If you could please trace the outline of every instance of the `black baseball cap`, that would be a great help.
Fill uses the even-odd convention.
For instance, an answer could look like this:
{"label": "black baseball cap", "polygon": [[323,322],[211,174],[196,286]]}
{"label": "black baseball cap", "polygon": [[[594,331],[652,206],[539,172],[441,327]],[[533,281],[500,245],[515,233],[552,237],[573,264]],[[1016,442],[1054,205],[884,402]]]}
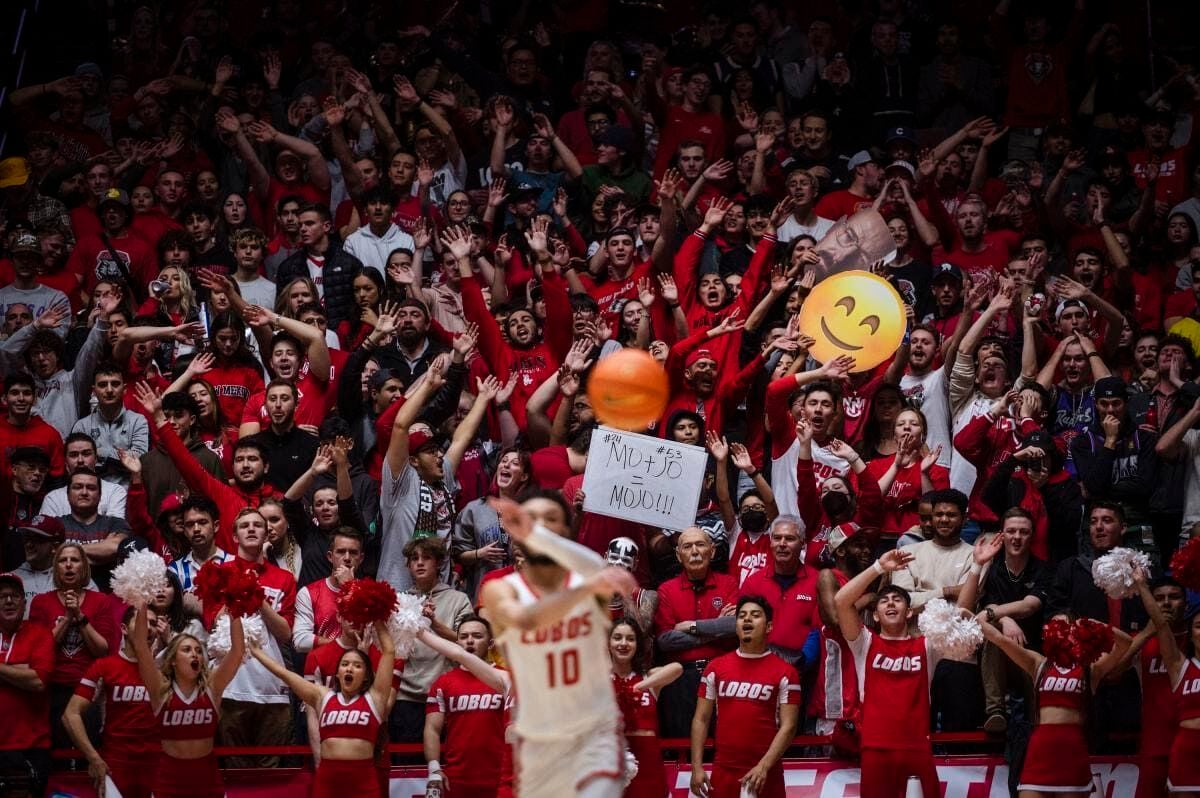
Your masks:
{"label": "black baseball cap", "polygon": [[1093,393],[1094,399],[1109,398],[1119,398],[1126,401],[1128,397],[1128,389],[1126,383],[1120,378],[1113,376],[1108,376],[1100,379],[1095,382]]}

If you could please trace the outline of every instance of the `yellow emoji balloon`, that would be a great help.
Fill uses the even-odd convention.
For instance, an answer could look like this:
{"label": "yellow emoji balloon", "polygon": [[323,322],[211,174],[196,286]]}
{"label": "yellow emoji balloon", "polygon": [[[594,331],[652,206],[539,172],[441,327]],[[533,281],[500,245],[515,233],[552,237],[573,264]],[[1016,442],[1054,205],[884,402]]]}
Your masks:
{"label": "yellow emoji balloon", "polygon": [[867,271],[851,270],[832,275],[818,283],[803,303],[799,316],[799,331],[815,340],[815,344],[810,348],[810,355],[822,364],[842,354],[855,358],[854,372],[858,372],[873,368],[894,354],[902,342],[906,327],[905,306],[901,297],[888,281]]}

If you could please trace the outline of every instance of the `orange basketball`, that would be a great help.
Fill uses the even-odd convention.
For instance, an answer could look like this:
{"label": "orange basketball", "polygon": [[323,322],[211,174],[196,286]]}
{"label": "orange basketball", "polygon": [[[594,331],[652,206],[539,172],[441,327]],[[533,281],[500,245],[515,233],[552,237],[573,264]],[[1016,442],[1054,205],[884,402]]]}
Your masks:
{"label": "orange basketball", "polygon": [[669,398],[668,378],[664,370],[650,354],[640,349],[626,348],[599,361],[588,378],[588,395],[595,413],[601,422],[610,426],[631,431],[641,431],[661,417]]}

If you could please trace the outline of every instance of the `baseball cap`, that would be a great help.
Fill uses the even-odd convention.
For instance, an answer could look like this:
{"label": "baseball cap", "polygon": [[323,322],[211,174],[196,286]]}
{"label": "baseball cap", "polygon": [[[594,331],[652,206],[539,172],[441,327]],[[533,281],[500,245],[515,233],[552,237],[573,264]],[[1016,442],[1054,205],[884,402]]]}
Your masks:
{"label": "baseball cap", "polygon": [[634,139],[632,131],[627,127],[619,125],[611,125],[600,134],[598,142],[599,145],[607,145],[615,147],[619,150],[627,152],[632,149]]}
{"label": "baseball cap", "polygon": [[918,143],[915,132],[912,128],[898,126],[888,130],[885,137],[885,144],[889,144],[895,141],[900,140],[909,142],[915,145]]}
{"label": "baseball cap", "polygon": [[302,160],[298,154],[291,150],[287,149],[281,149],[275,156],[275,163],[277,164],[286,158],[290,158],[299,162]]}
{"label": "baseball cap", "polygon": [[128,556],[138,551],[147,551],[151,549],[148,541],[144,538],[136,536],[130,536],[121,541],[117,550],[117,558],[119,562],[123,562]]}
{"label": "baseball cap", "polygon": [[1055,311],[1055,320],[1058,321],[1065,310],[1071,307],[1077,307],[1082,309],[1087,313],[1087,307],[1081,300],[1075,299],[1065,299],[1058,304]]}
{"label": "baseball cap", "polygon": [[23,446],[15,449],[9,457],[10,464],[25,463],[39,463],[49,468],[50,462],[49,456],[44,450],[37,447],[29,446]]}
{"label": "baseball cap", "polygon": [[107,190],[99,202],[97,208],[102,207],[108,203],[115,203],[127,209],[130,207],[131,203],[128,194],[125,190],[114,187]]}
{"label": "baseball cap", "polygon": [[5,188],[24,185],[27,181],[30,173],[28,163],[24,157],[11,157],[0,160],[0,188]]}
{"label": "baseball cap", "polygon": [[960,269],[955,265],[948,263],[942,263],[933,274],[931,278],[931,283],[943,278],[948,277],[955,280],[961,284],[963,281],[963,275]]}
{"label": "baseball cap", "polygon": [[183,501],[178,493],[170,493],[163,497],[160,505],[158,513],[159,518],[167,514],[181,510],[183,506]]}
{"label": "baseball cap", "polygon": [[1124,400],[1128,398],[1128,391],[1126,383],[1118,377],[1112,376],[1108,376],[1100,379],[1095,382],[1093,393],[1094,399],[1109,398],[1119,398]]}
{"label": "baseball cap", "polygon": [[833,528],[830,533],[826,545],[827,549],[831,554],[843,545],[849,539],[862,532],[862,527],[857,523],[850,521],[838,525]]}
{"label": "baseball cap", "polygon": [[1048,452],[1054,449],[1055,445],[1053,438],[1046,430],[1038,428],[1030,432],[1023,437],[1020,442],[1022,448],[1029,447],[1036,447]]}
{"label": "baseball cap", "polygon": [[66,536],[64,524],[56,517],[43,514],[34,515],[27,523],[20,524],[16,527],[17,531],[24,533],[28,537],[58,543],[65,541]]}
{"label": "baseball cap", "polygon": [[860,150],[851,156],[847,163],[847,171],[851,172],[860,166],[877,161],[867,150]]}
{"label": "baseball cap", "polygon": [[409,444],[409,451],[410,455],[415,455],[423,448],[430,445],[440,445],[441,441],[440,436],[423,429],[418,429],[410,432],[408,436]]}
{"label": "baseball cap", "polygon": [[18,235],[11,248],[11,251],[13,255],[24,253],[34,254],[40,256],[41,254],[41,246],[38,237],[34,234],[25,232]]}
{"label": "baseball cap", "polygon": [[86,75],[92,75],[96,77],[103,77],[103,73],[101,67],[97,64],[93,62],[85,62],[78,65],[73,74],[78,77]]}
{"label": "baseball cap", "polygon": [[906,173],[910,178],[915,180],[915,168],[911,163],[905,160],[898,159],[890,163],[885,169],[885,175],[896,171]]}
{"label": "baseball cap", "polygon": [[24,584],[22,578],[14,572],[6,572],[4,573],[0,573],[0,584],[8,583],[16,585],[20,591],[24,594]]}
{"label": "baseball cap", "polygon": [[710,360],[716,363],[716,359],[711,350],[704,348],[695,350],[689,354],[685,361],[685,368],[690,367],[701,360]]}
{"label": "baseball cap", "polygon": [[520,180],[511,188],[507,196],[508,201],[513,201],[521,197],[535,196],[540,195],[542,191],[542,187],[526,180]]}

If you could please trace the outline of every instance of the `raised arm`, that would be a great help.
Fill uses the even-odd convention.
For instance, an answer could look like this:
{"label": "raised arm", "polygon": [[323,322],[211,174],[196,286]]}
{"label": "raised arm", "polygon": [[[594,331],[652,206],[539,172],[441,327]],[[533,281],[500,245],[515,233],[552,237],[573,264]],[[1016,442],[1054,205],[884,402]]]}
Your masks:
{"label": "raised arm", "polygon": [[[251,646],[249,654],[274,675],[286,684],[293,693],[305,703],[314,708],[319,708],[320,704],[329,689],[305,679],[300,675],[288,669],[278,662],[258,646]],[[385,669],[381,667],[376,673],[377,677],[381,674],[388,679],[390,686],[391,668]],[[232,652],[225,659],[232,656]]]}
{"label": "raised arm", "polygon": [[462,666],[490,687],[507,696],[511,688],[511,678],[507,671],[493,667],[488,663],[455,643],[445,640],[429,630],[423,630],[417,634],[417,639],[438,654]]}
{"label": "raised arm", "polygon": [[909,564],[914,558],[913,554],[898,549],[894,549],[884,553],[874,564],[854,577],[838,590],[834,598],[837,615],[838,627],[847,641],[857,640],[863,630],[863,624],[855,602],[873,585],[878,578],[886,573],[894,573]]}
{"label": "raised arm", "polygon": [[535,552],[551,557],[560,565],[585,577],[591,577],[605,570],[607,563],[601,556],[586,546],[554,533],[537,523],[516,503],[507,499],[493,499],[488,501],[500,518],[502,527],[518,542]]}
{"label": "raised arm", "polygon": [[291,151],[306,160],[309,180],[319,191],[328,192],[332,183],[324,157],[317,146],[306,140],[280,132],[266,122],[256,121],[249,125],[249,132],[258,142],[272,144]]}
{"label": "raised arm", "polygon": [[[220,696],[224,694],[225,689],[233,679],[241,665],[246,653],[244,632],[242,617],[235,615],[230,615],[230,635],[231,643],[230,650],[226,656],[211,674],[210,685],[214,696]],[[302,678],[296,675],[297,680]]]}
{"label": "raised arm", "polygon": [[1138,569],[1133,576],[1138,594],[1149,616],[1158,637],[1162,659],[1173,684],[1176,677],[1185,661],[1185,657],[1178,644],[1171,626],[1154,597],[1147,583],[1145,571]]}
{"label": "raised arm", "polygon": [[170,686],[166,678],[159,669],[150,647],[149,636],[148,612],[146,605],[141,605],[137,611],[132,642],[140,676],[151,696],[152,707],[157,710],[164,699],[164,695]]}
{"label": "raised arm", "polygon": [[470,409],[456,429],[446,452],[446,457],[455,472],[470,445],[473,441],[486,414],[489,405],[500,389],[499,382],[491,375],[477,381],[477,393]]}
{"label": "raised arm", "polygon": [[410,397],[407,398],[396,414],[393,424],[392,434],[386,454],[388,466],[393,476],[398,477],[409,465],[409,454],[408,437],[409,429],[416,421],[428,401],[445,382],[438,363],[432,363],[423,380]]}

